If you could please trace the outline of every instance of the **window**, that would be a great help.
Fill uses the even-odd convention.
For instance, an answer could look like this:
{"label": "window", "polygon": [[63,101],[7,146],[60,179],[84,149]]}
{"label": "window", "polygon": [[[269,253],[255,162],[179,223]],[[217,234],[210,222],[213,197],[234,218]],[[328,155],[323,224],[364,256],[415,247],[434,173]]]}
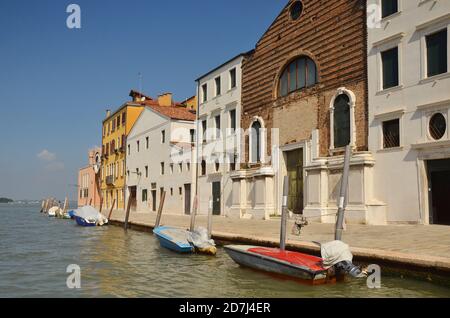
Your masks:
{"label": "window", "polygon": [[203,143],[206,143],[207,139],[207,122],[208,121],[204,120],[202,122],[202,137]]}
{"label": "window", "polygon": [[204,176],[206,175],[206,161],[204,160],[202,160],[201,165],[201,175]]}
{"label": "window", "polygon": [[191,143],[195,143],[195,131],[196,130],[192,129],[190,131],[190,139]]}
{"label": "window", "polygon": [[439,140],[443,138],[447,129],[446,119],[442,113],[435,113],[430,119],[429,126],[429,130],[431,137],[435,140]]}
{"label": "window", "polygon": [[138,168],[136,168],[136,174],[139,178],[140,174],[140,169]]}
{"label": "window", "polygon": [[146,149],[149,149],[149,137],[146,137]]}
{"label": "window", "polygon": [[164,162],[161,162],[160,165],[160,169],[161,175],[164,175],[165,170],[164,172],[165,165]]}
{"label": "window", "polygon": [[445,29],[436,33],[426,36],[427,58],[427,73],[428,77],[440,74],[446,73],[448,69],[447,60],[447,29]]}
{"label": "window", "polygon": [[291,62],[284,70],[280,78],[279,85],[279,96],[286,96],[294,91],[315,85],[318,81],[317,70],[316,66],[313,60],[305,56],[303,56]]}
{"label": "window", "polygon": [[383,89],[387,89],[393,87],[399,86],[399,78],[398,55],[398,46],[389,50],[385,51],[381,53],[382,62],[383,84]]}
{"label": "window", "polygon": [[179,172],[182,173],[183,171],[183,164],[181,163],[179,163]]}
{"label": "window", "polygon": [[215,118],[215,131],[216,129],[215,133],[216,135],[215,134],[216,139],[220,138],[221,122],[221,116],[219,115],[218,114]]}
{"label": "window", "polygon": [[165,130],[161,131],[161,143],[165,144],[163,143],[165,143],[165,138],[166,138],[165,134]]}
{"label": "window", "polygon": [[137,152],[141,151],[140,150],[140,141],[138,141],[136,142],[137,148]]}
{"label": "window", "polygon": [[217,96],[221,95],[221,77],[217,77],[216,79],[215,77],[215,96]]}
{"label": "window", "polygon": [[132,146],[128,145],[128,155],[130,155],[131,151],[131,147]]}
{"label": "window", "polygon": [[383,148],[386,149],[400,147],[400,136],[399,119],[394,119],[396,120],[392,120],[383,122],[383,127],[382,125],[383,133]]}
{"label": "window", "polygon": [[262,127],[259,121],[256,121],[252,124],[251,129],[251,158],[250,158],[252,163],[259,163],[261,160],[261,129]]}
{"label": "window", "polygon": [[182,187],[179,187],[179,195],[182,195]]}
{"label": "window", "polygon": [[142,192],[142,202],[147,202],[148,198],[148,194],[147,189],[143,189]]}
{"label": "window", "polygon": [[234,109],[232,110],[231,110],[229,114],[230,116],[230,124],[231,132],[234,133],[235,133],[237,127],[236,120],[236,110]]}
{"label": "window", "polygon": [[303,9],[303,5],[301,1],[297,1],[293,3],[290,8],[290,15],[291,19],[295,21],[296,20],[301,16]]}
{"label": "window", "polygon": [[170,188],[170,193],[172,197],[173,195],[173,188]]}
{"label": "window", "polygon": [[230,78],[230,89],[232,89],[236,87],[237,86],[236,75],[236,68],[232,68],[234,69],[230,70],[229,74]]}
{"label": "window", "polygon": [[382,0],[382,4],[381,2],[382,8],[382,18],[388,17],[389,16],[397,12],[398,12],[398,0]]}
{"label": "window", "polygon": [[208,98],[207,93],[207,84],[203,84],[202,87],[202,102],[206,102]]}
{"label": "window", "polygon": [[122,113],[122,124],[124,125],[126,122],[126,112]]}
{"label": "window", "polygon": [[220,168],[220,164],[219,161],[216,161],[215,164],[215,171],[218,172],[219,172]]}
{"label": "window", "polygon": [[235,153],[234,155],[230,155],[230,171],[236,171],[236,166],[237,156]]}
{"label": "window", "polygon": [[120,128],[120,126],[121,120],[120,122],[121,117],[120,114],[117,118],[117,128]]}
{"label": "window", "polygon": [[148,178],[149,174],[148,175],[149,169],[148,171],[148,166],[145,166],[145,177]]}
{"label": "window", "polygon": [[188,162],[186,163],[187,169],[187,171],[190,171],[190,163]]}
{"label": "window", "polygon": [[112,122],[112,132],[114,132],[115,131],[116,123],[115,119],[113,119]]}
{"label": "window", "polygon": [[345,94],[341,94],[334,100],[334,128],[334,148],[344,147],[350,144],[350,101],[349,97]]}
{"label": "window", "polygon": [[173,174],[174,170],[174,165],[172,164],[170,164],[170,173]]}

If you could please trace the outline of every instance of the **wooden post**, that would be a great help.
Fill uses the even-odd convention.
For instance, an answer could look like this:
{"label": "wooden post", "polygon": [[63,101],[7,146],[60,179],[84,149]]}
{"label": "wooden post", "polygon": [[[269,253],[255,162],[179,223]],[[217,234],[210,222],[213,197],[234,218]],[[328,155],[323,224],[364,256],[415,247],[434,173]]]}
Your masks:
{"label": "wooden post", "polygon": [[103,204],[103,197],[100,197],[100,207],[99,212],[101,213],[102,212]]}
{"label": "wooden post", "polygon": [[341,183],[340,195],[338,205],[338,214],[337,218],[335,236],[335,240],[342,240],[342,233],[344,229],[343,225],[344,221],[345,210],[347,203],[347,199],[348,183],[350,166],[351,150],[350,144],[346,148],[345,153],[343,171]]}
{"label": "wooden post", "polygon": [[134,199],[129,198],[127,206],[126,214],[125,218],[124,229],[126,230],[128,229],[129,213],[130,215],[131,204],[133,200]]}
{"label": "wooden post", "polygon": [[210,196],[209,201],[208,215],[207,228],[208,238],[211,239],[212,233],[212,218],[213,218],[212,214],[213,208],[213,200]]}
{"label": "wooden post", "polygon": [[195,229],[195,220],[197,212],[198,206],[198,198],[199,197],[195,196],[194,201],[192,214],[191,215],[190,230],[192,233]]}
{"label": "wooden post", "polygon": [[108,220],[112,219],[111,218],[115,203],[115,199],[114,198],[113,203],[110,210],[108,217]]}
{"label": "wooden post", "polygon": [[92,197],[89,202],[89,206],[93,205],[92,204]]}
{"label": "wooden post", "polygon": [[63,215],[65,215],[68,209],[68,197],[66,197],[64,203],[63,211]]}
{"label": "wooden post", "polygon": [[165,201],[166,191],[163,191],[161,195],[160,202],[158,209],[157,215],[155,223],[155,228],[159,227],[160,225],[161,218]]}
{"label": "wooden post", "polygon": [[290,177],[286,176],[284,177],[283,190],[282,212],[281,222],[280,239],[280,250],[284,251],[286,248],[286,231],[287,225],[288,209],[288,205],[289,183],[289,178]]}

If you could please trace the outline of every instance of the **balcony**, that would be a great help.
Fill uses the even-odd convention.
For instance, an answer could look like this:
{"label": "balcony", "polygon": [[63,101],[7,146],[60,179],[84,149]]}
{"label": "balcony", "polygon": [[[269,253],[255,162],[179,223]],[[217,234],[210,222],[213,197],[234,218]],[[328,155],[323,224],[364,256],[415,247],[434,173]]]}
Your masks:
{"label": "balcony", "polygon": [[114,184],[114,177],[112,176],[107,176],[106,179],[106,184],[110,186],[113,186]]}

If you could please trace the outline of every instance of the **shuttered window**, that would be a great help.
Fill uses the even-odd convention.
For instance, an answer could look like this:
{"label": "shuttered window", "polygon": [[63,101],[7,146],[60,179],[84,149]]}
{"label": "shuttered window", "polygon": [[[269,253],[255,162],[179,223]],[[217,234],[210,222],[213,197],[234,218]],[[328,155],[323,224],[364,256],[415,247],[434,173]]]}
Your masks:
{"label": "shuttered window", "polygon": [[447,29],[443,30],[433,34],[426,37],[427,52],[427,73],[428,77],[444,73],[446,73],[448,68],[447,45]]}
{"label": "shuttered window", "polygon": [[398,47],[394,48],[381,53],[382,61],[383,85],[383,89],[387,89],[393,87],[399,86],[399,79],[398,56]]}
{"label": "shuttered window", "polygon": [[334,106],[334,148],[344,147],[350,144],[350,102],[349,97],[345,94],[341,94],[335,99]]}

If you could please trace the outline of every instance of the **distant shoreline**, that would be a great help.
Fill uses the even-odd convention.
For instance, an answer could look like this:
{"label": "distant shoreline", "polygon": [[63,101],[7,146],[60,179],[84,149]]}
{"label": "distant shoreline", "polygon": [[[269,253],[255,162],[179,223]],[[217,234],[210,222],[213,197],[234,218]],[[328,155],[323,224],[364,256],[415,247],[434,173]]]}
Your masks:
{"label": "distant shoreline", "polygon": [[2,198],[4,197],[0,198],[0,203],[13,203],[14,201],[14,200],[7,198]]}

